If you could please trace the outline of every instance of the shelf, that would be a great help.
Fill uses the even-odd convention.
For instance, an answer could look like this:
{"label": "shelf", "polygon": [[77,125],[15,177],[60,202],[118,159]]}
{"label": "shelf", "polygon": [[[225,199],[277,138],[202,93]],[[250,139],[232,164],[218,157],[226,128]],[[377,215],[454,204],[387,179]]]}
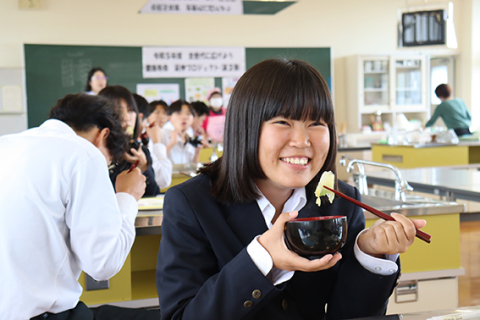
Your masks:
{"label": "shelf", "polygon": [[388,92],[389,89],[387,88],[364,88],[364,92]]}
{"label": "shelf", "polygon": [[[359,112],[363,115],[364,114],[371,114],[376,111],[378,111],[378,110],[382,112],[382,114],[386,114],[393,113],[394,111],[389,109],[385,109],[385,108],[389,108],[383,105],[371,105],[371,110],[362,110]],[[368,107],[364,107],[365,109]]]}
{"label": "shelf", "polygon": [[363,126],[370,125],[370,115],[378,111],[382,112],[383,121],[393,123],[399,113],[412,113],[406,119],[418,118],[424,121],[430,118],[430,105],[426,105],[428,93],[426,88],[427,80],[427,70],[426,55],[414,54],[402,55],[355,55],[348,58],[346,67],[349,74],[347,81],[348,92],[347,97],[347,129],[349,133],[359,132]]}
{"label": "shelf", "polygon": [[422,90],[419,88],[396,88],[396,91],[403,91],[401,92],[408,91],[416,91],[420,92]]}
{"label": "shelf", "polygon": [[384,70],[386,71],[382,70],[378,70],[380,71],[364,71],[364,74],[388,74],[388,71]]}
{"label": "shelf", "polygon": [[405,113],[424,113],[428,110],[420,108],[424,108],[424,106],[418,105],[416,107],[411,105],[407,105],[409,106],[405,108],[400,107],[402,106],[397,106],[391,110],[394,112],[400,113],[398,112]]}

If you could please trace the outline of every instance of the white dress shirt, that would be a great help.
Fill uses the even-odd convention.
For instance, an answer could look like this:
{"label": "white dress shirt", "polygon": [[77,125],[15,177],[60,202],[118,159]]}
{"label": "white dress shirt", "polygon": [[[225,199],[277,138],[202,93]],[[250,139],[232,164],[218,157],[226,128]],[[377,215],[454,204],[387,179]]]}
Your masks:
{"label": "white dress shirt", "polygon": [[[195,147],[187,142],[186,144],[179,138],[176,144],[173,146],[168,155],[168,157],[173,164],[183,164],[192,163],[195,156]],[[165,146],[168,145],[171,140],[170,135],[173,130],[173,125],[167,123],[162,129],[161,136],[161,141]]]}
{"label": "white dress shirt", "polygon": [[105,157],[91,142],[79,136],[66,124],[57,120],[48,120],[38,128],[31,129],[18,134],[0,136],[0,235],[0,314],[2,319],[28,319],[44,312],[58,313],[75,307],[82,292],[78,279],[82,270],[97,280],[104,280],[113,276],[121,269],[134,241],[135,235],[134,223],[138,209],[137,201],[131,195],[124,193],[115,194],[108,173]]}
{"label": "white dress shirt", "polygon": [[[266,277],[270,272],[271,281],[275,286],[289,280],[293,277],[295,271],[289,271],[273,268],[273,260],[268,252],[258,241],[259,235],[253,239],[251,243],[247,246],[247,251],[255,264]],[[397,272],[398,267],[395,261],[399,255],[387,255],[385,259],[376,258],[364,253],[359,249],[357,243],[358,235],[354,247],[355,256],[362,266],[371,272],[382,275],[390,275]],[[282,212],[300,211],[307,203],[305,188],[297,188],[284,205]],[[266,224],[269,230],[273,225],[271,221],[275,214],[275,208],[261,193],[261,197],[257,199],[257,203],[263,215]]]}
{"label": "white dress shirt", "polygon": [[155,173],[155,180],[157,184],[160,189],[166,188],[171,185],[172,177],[172,162],[168,159],[167,154],[166,146],[162,143],[153,143],[151,138],[149,139],[148,146],[152,160],[152,167]]}

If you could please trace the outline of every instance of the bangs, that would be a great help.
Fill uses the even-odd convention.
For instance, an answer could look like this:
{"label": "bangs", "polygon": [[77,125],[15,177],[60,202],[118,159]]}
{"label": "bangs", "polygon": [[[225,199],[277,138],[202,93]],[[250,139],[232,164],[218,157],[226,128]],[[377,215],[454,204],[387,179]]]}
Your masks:
{"label": "bangs", "polygon": [[270,97],[266,97],[262,121],[266,121],[278,116],[284,117],[288,119],[299,120],[303,121],[307,120],[318,121],[322,119],[329,125],[332,125],[334,121],[334,111],[328,87],[323,79],[320,75],[307,69],[292,65],[292,67],[280,77],[275,77],[276,80],[271,85]]}

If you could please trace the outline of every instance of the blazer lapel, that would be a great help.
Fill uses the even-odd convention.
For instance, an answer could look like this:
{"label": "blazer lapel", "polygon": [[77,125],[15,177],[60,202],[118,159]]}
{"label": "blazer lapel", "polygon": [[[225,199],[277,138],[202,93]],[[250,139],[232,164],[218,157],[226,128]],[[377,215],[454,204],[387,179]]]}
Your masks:
{"label": "blazer lapel", "polygon": [[248,245],[255,236],[263,234],[263,233],[268,230],[265,221],[256,201],[246,204],[232,205],[228,205],[228,216],[226,217],[226,221],[232,230],[244,246]]}

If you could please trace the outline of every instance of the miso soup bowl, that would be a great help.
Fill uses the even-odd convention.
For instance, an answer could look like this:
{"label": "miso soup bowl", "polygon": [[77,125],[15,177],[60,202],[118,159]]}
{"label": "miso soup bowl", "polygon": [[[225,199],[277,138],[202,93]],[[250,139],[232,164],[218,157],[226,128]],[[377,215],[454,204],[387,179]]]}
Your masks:
{"label": "miso soup bowl", "polygon": [[321,216],[317,217],[303,218],[295,219],[286,223],[285,232],[285,241],[287,246],[290,250],[295,252],[299,255],[312,260],[320,258],[326,254],[332,254],[336,252],[345,244],[347,236],[347,216]]}

